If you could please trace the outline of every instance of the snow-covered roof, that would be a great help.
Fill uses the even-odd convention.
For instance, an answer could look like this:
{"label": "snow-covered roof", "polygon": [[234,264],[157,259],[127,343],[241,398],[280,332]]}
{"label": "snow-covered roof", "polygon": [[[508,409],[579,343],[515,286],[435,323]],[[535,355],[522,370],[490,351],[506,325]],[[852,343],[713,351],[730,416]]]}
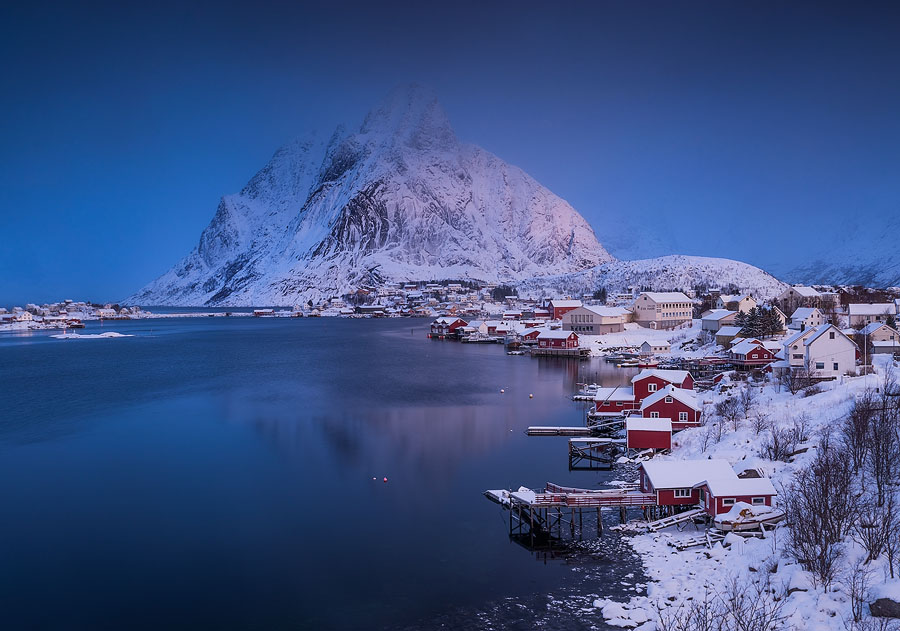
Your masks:
{"label": "snow-covered roof", "polygon": [[715,309],[709,311],[701,317],[703,321],[718,321],[730,316],[736,316],[737,312],[724,309]]}
{"label": "snow-covered roof", "polygon": [[731,336],[733,337],[738,335],[742,329],[742,327],[736,326],[722,326],[716,334],[718,336]]}
{"label": "snow-covered roof", "polygon": [[739,295],[720,295],[720,299],[723,303],[736,302],[740,302],[744,300],[753,297],[748,294],[741,294]]}
{"label": "snow-covered roof", "polygon": [[760,340],[753,338],[755,339],[744,339],[733,346],[730,350],[733,354],[745,355],[751,351],[760,348],[766,348]]}
{"label": "snow-covered roof", "polygon": [[666,461],[654,459],[641,464],[645,475],[655,489],[690,488],[709,480],[728,480],[738,478],[727,460],[719,459],[693,460],[670,460]]}
{"label": "snow-covered roof", "polygon": [[679,401],[692,409],[696,410],[700,409],[696,396],[693,390],[689,390],[678,388],[672,385],[667,386],[653,393],[644,399],[642,403],[642,409],[647,407],[661,400],[665,397],[670,396],[674,399]]}
{"label": "snow-covered roof", "polygon": [[457,317],[440,317],[434,320],[433,324],[442,324],[449,325],[461,320]]}
{"label": "snow-covered roof", "polygon": [[538,335],[538,339],[566,339],[573,335],[578,335],[571,331],[567,331],[559,329],[547,329],[549,330],[544,330]]}
{"label": "snow-covered roof", "polygon": [[557,308],[574,307],[581,307],[583,304],[581,300],[553,300],[549,302],[553,307]]}
{"label": "snow-covered roof", "polygon": [[813,334],[808,338],[804,340],[804,345],[808,346],[830,329],[834,331],[842,337],[846,339],[855,346],[855,343],[841,331],[838,328],[831,324],[823,324],[813,329]]}
{"label": "snow-covered roof", "polygon": [[646,345],[652,348],[656,347],[671,348],[670,342],[663,340],[652,341],[650,340],[646,340],[640,345],[642,349]]}
{"label": "snow-covered roof", "polygon": [[696,487],[706,484],[713,496],[719,497],[726,496],[773,496],[778,494],[769,478],[740,478],[735,475],[732,468],[732,477],[724,476],[714,476],[694,485]]}
{"label": "snow-covered roof", "polygon": [[868,324],[858,332],[862,335],[870,335],[875,332],[879,330],[880,328],[885,327],[891,330],[895,330],[885,324],[886,323],[876,321]]}
{"label": "snow-covered roof", "polygon": [[795,291],[794,292],[804,297],[810,297],[810,298],[819,296],[820,292],[811,287],[805,286],[793,286],[789,288]]}
{"label": "snow-covered roof", "polygon": [[652,300],[656,302],[662,302],[666,303],[673,302],[690,302],[690,298],[682,292],[642,292],[642,295],[646,295]]}
{"label": "snow-covered roof", "polygon": [[897,306],[893,303],[884,303],[862,304],[856,304],[849,304],[848,309],[850,315],[861,315],[865,316],[869,315],[873,316],[882,315],[897,315]]}
{"label": "snow-covered roof", "polygon": [[622,307],[601,306],[591,305],[584,305],[582,308],[590,311],[602,317],[615,317],[624,316],[630,312],[626,309]]}
{"label": "snow-covered roof", "polygon": [[627,387],[613,387],[611,388],[599,388],[596,393],[594,399],[596,401],[634,401],[634,394],[632,389]]}
{"label": "snow-covered roof", "polygon": [[819,310],[816,308],[804,307],[800,307],[794,311],[794,312],[791,316],[791,320],[805,320]]}
{"label": "snow-covered roof", "polygon": [[688,377],[689,372],[685,370],[648,369],[644,369],[632,378],[631,383],[633,384],[643,379],[651,377],[656,377],[675,384],[681,384]]}
{"label": "snow-covered roof", "polygon": [[671,433],[672,429],[672,424],[670,419],[664,418],[645,418],[637,416],[630,416],[626,418],[626,431],[658,431]]}
{"label": "snow-covered roof", "polygon": [[782,346],[789,346],[798,341],[812,334],[812,332],[816,329],[811,328],[799,331],[798,331],[782,341]]}

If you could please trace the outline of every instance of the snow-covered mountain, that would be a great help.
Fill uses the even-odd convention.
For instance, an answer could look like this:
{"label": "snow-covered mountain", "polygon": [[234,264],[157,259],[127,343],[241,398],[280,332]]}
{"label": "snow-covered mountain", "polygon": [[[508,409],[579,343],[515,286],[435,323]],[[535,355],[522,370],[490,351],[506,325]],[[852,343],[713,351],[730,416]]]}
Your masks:
{"label": "snow-covered mountain", "polygon": [[522,171],[478,147],[458,141],[440,105],[430,90],[416,85],[397,88],[351,134],[340,127],[329,139],[311,136],[281,147],[240,193],[224,197],[195,249],[165,274],[126,300],[130,303],[178,305],[289,305],[391,280],[464,279],[511,282],[542,276],[568,274],[614,260],[598,241],[590,225],[573,208]]}
{"label": "snow-covered mountain", "polygon": [[870,215],[841,224],[839,233],[832,235],[830,240],[826,240],[827,245],[810,254],[810,263],[784,271],[784,277],[792,282],[815,284],[862,285],[876,287],[889,287],[900,286],[900,255],[897,244],[897,238],[900,233],[900,216],[892,217]]}
{"label": "snow-covered mountain", "polygon": [[753,294],[756,298],[771,298],[782,292],[788,286],[760,269],[744,263],[727,259],[692,256],[671,255],[652,259],[608,262],[577,273],[531,280],[520,285],[520,291],[524,294],[536,294],[540,295],[565,294],[579,295],[604,287],[611,293],[624,291],[631,287],[646,287],[658,291],[690,289],[701,285],[712,288],[734,285]]}

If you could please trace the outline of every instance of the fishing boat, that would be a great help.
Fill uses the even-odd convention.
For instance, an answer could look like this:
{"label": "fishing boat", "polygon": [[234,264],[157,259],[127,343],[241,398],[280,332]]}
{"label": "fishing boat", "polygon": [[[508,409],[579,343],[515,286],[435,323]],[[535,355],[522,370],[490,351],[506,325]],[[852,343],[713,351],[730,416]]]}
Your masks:
{"label": "fishing boat", "polygon": [[636,368],[640,366],[638,360],[632,359],[631,359],[617,363],[617,366],[621,368]]}
{"label": "fishing boat", "polygon": [[520,356],[525,355],[525,351],[521,350],[511,350],[507,352],[507,355],[514,356]]}
{"label": "fishing boat", "polygon": [[785,518],[785,511],[767,506],[752,506],[744,502],[738,502],[729,512],[718,516],[714,520],[714,526],[718,529],[725,532],[736,532],[758,530],[762,527],[773,526]]}
{"label": "fishing boat", "polygon": [[659,361],[651,359],[646,360],[640,360],[637,365],[638,368],[657,368],[659,365]]}

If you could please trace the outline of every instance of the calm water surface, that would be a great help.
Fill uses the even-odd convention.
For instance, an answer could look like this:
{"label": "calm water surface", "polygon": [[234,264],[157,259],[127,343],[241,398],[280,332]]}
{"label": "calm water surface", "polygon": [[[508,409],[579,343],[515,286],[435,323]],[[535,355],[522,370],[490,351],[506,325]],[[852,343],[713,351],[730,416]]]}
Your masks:
{"label": "calm water surface", "polygon": [[615,534],[606,534],[598,552],[548,560],[508,541],[506,514],[481,496],[483,489],[555,482],[589,487],[617,477],[616,473],[568,472],[565,439],[524,437],[528,424],[580,424],[583,409],[569,400],[577,381],[590,376],[610,385],[626,382],[632,373],[602,363],[506,356],[502,348],[427,340],[425,320],[385,320],[205,318],[91,323],[83,334],[113,330],[135,336],[121,339],[61,341],[42,333],[0,336],[0,627],[49,629],[198,628],[420,629],[465,627],[581,629],[601,625],[599,615],[581,610],[596,595],[623,595],[641,576],[638,564]]}

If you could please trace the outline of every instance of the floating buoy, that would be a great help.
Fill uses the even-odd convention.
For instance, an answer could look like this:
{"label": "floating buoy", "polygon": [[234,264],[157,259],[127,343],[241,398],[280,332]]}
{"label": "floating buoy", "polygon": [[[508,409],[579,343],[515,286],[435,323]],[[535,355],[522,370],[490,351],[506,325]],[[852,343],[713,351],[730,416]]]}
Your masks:
{"label": "floating buoy", "polygon": [[501,394],[505,393],[505,389],[501,389],[500,392]]}
{"label": "floating buoy", "polygon": [[533,394],[529,394],[529,398],[532,399],[533,399],[534,394],[533,396]]}
{"label": "floating buoy", "polygon": [[375,481],[377,480],[377,477],[373,477],[372,480]]}
{"label": "floating buoy", "polygon": [[387,483],[388,482],[388,478],[386,477],[384,477],[383,480],[384,483]]}

